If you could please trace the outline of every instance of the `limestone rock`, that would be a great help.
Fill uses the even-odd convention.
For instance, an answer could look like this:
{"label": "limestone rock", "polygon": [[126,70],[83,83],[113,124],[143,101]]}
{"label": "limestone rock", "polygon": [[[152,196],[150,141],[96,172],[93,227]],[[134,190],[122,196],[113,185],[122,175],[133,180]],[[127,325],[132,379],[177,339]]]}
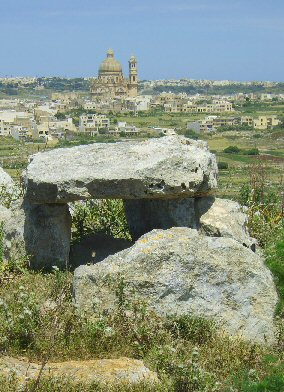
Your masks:
{"label": "limestone rock", "polygon": [[247,226],[247,215],[243,213],[240,205],[236,202],[230,200],[211,197],[203,197],[199,198],[196,198],[196,209],[199,220],[200,230],[205,234],[209,236],[224,237],[232,238],[255,251],[255,241],[249,237]]}
{"label": "limestone rock", "polygon": [[145,199],[139,200],[125,200],[124,203],[126,216],[130,233],[134,241],[138,239],[138,238],[154,229],[167,229],[173,227],[183,227],[198,228],[198,220],[195,211],[195,198],[182,198],[180,199],[173,199],[161,200],[155,199],[149,200]]}
{"label": "limestone rock", "polygon": [[[73,361],[53,363],[47,363],[42,372],[42,377],[64,377],[69,378],[75,383],[83,382],[87,384],[97,381],[98,382],[115,384],[120,383],[131,384],[135,384],[139,382],[144,382],[155,383],[159,381],[156,373],[149,370],[142,361],[122,357],[118,359],[103,359],[84,361]],[[8,376],[12,371],[19,382],[19,386],[25,384],[25,379],[36,380],[41,369],[41,365],[10,357],[0,357],[0,376]]]}
{"label": "limestone rock", "polygon": [[17,260],[22,257],[29,256],[30,266],[34,269],[40,269],[49,270],[54,266],[65,269],[69,261],[70,242],[71,232],[71,219],[67,205],[60,205],[56,204],[48,205],[32,205],[26,200],[20,199],[15,202],[13,202],[10,209],[3,207],[0,208],[0,219],[4,224],[4,260],[8,260],[12,259]]}
{"label": "limestone rock", "polygon": [[68,266],[69,260],[71,233],[71,218],[67,204],[62,205],[60,204],[31,204],[26,201],[24,203],[25,216],[24,237],[25,245],[27,254],[30,255],[30,264],[33,269],[38,269],[49,270],[54,266],[64,269]]}
{"label": "limestone rock", "polygon": [[187,228],[173,228],[166,230],[154,230],[140,238],[132,247],[107,258],[94,266],[81,266],[75,270],[74,279],[74,291],[75,301],[78,308],[92,314],[95,308],[99,311],[111,311],[115,306],[116,301],[114,285],[119,281],[120,277],[124,278],[126,294],[130,296],[133,291],[155,311],[163,315],[180,315],[184,314],[211,318],[216,321],[229,333],[233,335],[240,335],[245,339],[257,342],[273,341],[273,315],[275,306],[277,302],[277,296],[271,273],[265,266],[259,256],[233,239],[202,236],[195,230]]}
{"label": "limestone rock", "polygon": [[11,210],[5,207],[0,204],[0,222],[4,222],[8,220],[9,218],[10,220],[11,214]]}
{"label": "limestone rock", "polygon": [[[2,189],[5,191],[10,192],[12,192],[15,185],[14,182],[10,176],[0,167],[0,198]],[[1,203],[1,198],[0,200],[0,205]]]}
{"label": "limestone rock", "polygon": [[151,199],[156,198],[175,198],[206,194],[212,189],[216,187],[217,166],[215,156],[209,152],[206,142],[190,140],[183,137],[172,136],[156,139],[151,139],[141,142],[134,141],[113,143],[95,143],[91,145],[61,149],[35,154],[32,158],[24,177],[27,199],[32,203],[66,203],[77,200],[89,198]]}
{"label": "limestone rock", "polygon": [[204,196],[204,197],[157,200],[159,199],[149,200],[145,199],[141,200],[124,200],[125,210],[130,232],[134,240],[154,229],[168,229],[172,227],[187,227],[197,229],[208,236],[225,237],[232,238],[238,241],[242,244],[254,250],[256,241],[250,238],[247,229],[247,215],[243,213],[240,205],[236,202],[230,200]]}
{"label": "limestone rock", "polygon": [[4,260],[18,260],[26,256],[24,236],[25,214],[24,210],[22,207],[22,199],[20,199],[14,202],[13,202],[10,209],[0,206],[0,220],[3,224],[4,233],[3,244],[4,251],[3,254]]}

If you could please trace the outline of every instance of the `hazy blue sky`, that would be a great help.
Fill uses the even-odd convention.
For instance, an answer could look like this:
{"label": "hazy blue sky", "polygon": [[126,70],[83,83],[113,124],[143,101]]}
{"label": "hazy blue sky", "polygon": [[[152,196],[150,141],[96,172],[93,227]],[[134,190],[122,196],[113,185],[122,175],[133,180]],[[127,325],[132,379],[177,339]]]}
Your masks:
{"label": "hazy blue sky", "polygon": [[271,80],[284,81],[284,0],[127,0],[0,0],[0,76],[11,75],[25,75],[92,76],[97,74],[98,67],[109,47],[113,48],[117,58],[121,61],[126,73],[128,59],[133,52],[138,57],[140,79],[155,79],[188,77],[198,79]]}

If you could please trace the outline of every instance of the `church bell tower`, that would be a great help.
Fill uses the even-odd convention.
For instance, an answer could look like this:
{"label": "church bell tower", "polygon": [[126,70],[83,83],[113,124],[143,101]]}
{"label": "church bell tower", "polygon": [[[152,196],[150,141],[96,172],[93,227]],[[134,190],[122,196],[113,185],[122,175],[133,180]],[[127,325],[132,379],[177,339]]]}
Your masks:
{"label": "church bell tower", "polygon": [[132,97],[136,97],[138,94],[138,80],[137,65],[137,61],[135,57],[135,56],[132,55],[129,61],[129,83],[128,87],[129,91],[129,96]]}

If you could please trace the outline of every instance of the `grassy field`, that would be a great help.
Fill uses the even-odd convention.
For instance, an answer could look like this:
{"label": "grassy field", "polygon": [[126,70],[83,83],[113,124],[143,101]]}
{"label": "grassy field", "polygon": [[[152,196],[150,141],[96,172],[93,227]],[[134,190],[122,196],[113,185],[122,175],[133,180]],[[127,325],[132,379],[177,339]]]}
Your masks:
{"label": "grassy field", "polygon": [[[204,319],[185,317],[162,319],[153,314],[142,305],[117,297],[117,309],[110,314],[99,315],[92,321],[77,313],[72,301],[72,276],[70,272],[35,273],[26,268],[26,260],[12,260],[8,263],[0,263],[0,352],[10,356],[23,357],[35,362],[90,359],[95,358],[115,358],[126,356],[143,360],[146,366],[159,374],[160,385],[139,385],[135,387],[112,385],[75,385],[69,380],[41,379],[36,388],[32,382],[27,381],[25,391],[67,392],[175,392],[284,392],[284,323],[284,260],[283,229],[274,234],[274,215],[270,221],[253,223],[253,230],[265,244],[264,249],[267,264],[274,275],[280,299],[277,311],[279,325],[276,344],[271,347],[255,345],[220,333],[214,324]],[[237,199],[244,184],[262,178],[267,194],[272,190],[279,194],[283,187],[282,180],[284,165],[284,130],[264,132],[222,132],[201,137],[208,142],[211,151],[216,153],[218,162],[228,162],[228,169],[220,170],[217,195]],[[0,138],[0,163],[16,180],[27,165],[29,155],[59,146],[40,143],[28,144],[17,142],[11,138]],[[170,115],[161,113],[157,115],[134,117],[122,116],[117,119],[144,127],[154,126],[179,127],[184,130],[189,115]],[[0,377],[0,391],[14,392],[16,387],[13,381]],[[223,152],[228,146],[236,146],[241,150],[235,154]],[[243,151],[258,147],[260,155],[245,155]],[[96,141],[108,141],[105,136]],[[84,143],[79,138],[77,144]]]}
{"label": "grassy field", "polygon": [[[207,138],[210,150],[215,152],[217,157],[218,162],[228,162],[228,170],[220,170],[219,175],[219,184],[218,195],[235,198],[243,184],[247,183],[251,179],[253,169],[262,165],[265,173],[267,186],[279,192],[283,184],[284,164],[284,128],[283,131],[262,131],[261,137],[255,138],[255,132],[226,132],[218,133]],[[236,146],[243,150],[248,150],[254,148],[259,149],[259,155],[254,156],[239,154],[232,154],[224,153],[223,150],[230,146]]]}
{"label": "grassy field", "polygon": [[[220,170],[218,196],[235,197],[241,186],[249,180],[250,171],[247,168],[257,165],[261,162],[265,168],[268,185],[274,188],[278,188],[282,183],[282,178],[284,171],[284,130],[278,129],[274,131],[236,131],[218,132],[212,135],[200,135],[200,137],[208,142],[210,150],[216,154],[218,162],[225,162],[229,165],[227,170]],[[55,147],[55,145],[40,143],[36,143],[26,144],[14,141],[12,138],[2,138],[0,140],[0,163],[14,178],[18,177],[21,170],[25,168],[28,162],[29,155]],[[150,132],[150,128],[155,126],[162,127],[178,128],[181,134],[185,132],[187,122],[201,117],[193,114],[171,114],[160,112],[155,113],[141,114],[137,117],[132,115],[116,116],[112,116],[112,120],[125,121],[138,127],[146,129]],[[252,156],[240,154],[232,154],[224,153],[223,150],[229,146],[236,146],[243,150],[259,148],[259,156]],[[77,145],[84,142],[81,138],[71,143],[67,143],[66,146]],[[113,138],[101,137],[97,137],[97,141],[113,141]],[[65,146],[64,142],[59,145]],[[261,105],[258,109],[263,109]],[[255,110],[254,113],[260,113]]]}

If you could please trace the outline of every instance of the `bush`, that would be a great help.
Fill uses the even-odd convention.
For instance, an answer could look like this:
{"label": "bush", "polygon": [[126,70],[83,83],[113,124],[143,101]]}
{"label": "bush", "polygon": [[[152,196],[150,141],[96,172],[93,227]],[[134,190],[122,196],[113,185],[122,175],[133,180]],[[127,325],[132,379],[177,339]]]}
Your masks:
{"label": "bush", "polygon": [[224,170],[228,169],[228,163],[226,162],[220,161],[222,162],[218,162],[218,169],[220,170]]}
{"label": "bush", "polygon": [[224,153],[237,154],[241,152],[241,149],[236,146],[230,146],[226,148],[223,151]]}
{"label": "bush", "polygon": [[249,150],[244,150],[243,149],[242,154],[247,155],[259,155],[259,151],[258,148],[254,148]]}
{"label": "bush", "polygon": [[194,132],[196,131],[191,130],[187,130],[184,132],[184,136],[188,138],[194,139],[195,140],[199,139],[199,137],[198,133]]}
{"label": "bush", "polygon": [[103,233],[118,238],[131,239],[125,215],[123,200],[114,199],[104,199],[100,200],[91,200],[75,202],[71,204],[71,209],[73,210],[72,223],[73,224],[72,231],[72,240],[75,242],[79,240],[84,236],[93,233]]}
{"label": "bush", "polygon": [[208,343],[213,337],[216,332],[216,325],[211,321],[203,318],[193,317],[187,315],[183,315],[178,317],[169,317],[167,326],[174,334],[180,337],[185,340],[190,340],[195,344],[202,345]]}

